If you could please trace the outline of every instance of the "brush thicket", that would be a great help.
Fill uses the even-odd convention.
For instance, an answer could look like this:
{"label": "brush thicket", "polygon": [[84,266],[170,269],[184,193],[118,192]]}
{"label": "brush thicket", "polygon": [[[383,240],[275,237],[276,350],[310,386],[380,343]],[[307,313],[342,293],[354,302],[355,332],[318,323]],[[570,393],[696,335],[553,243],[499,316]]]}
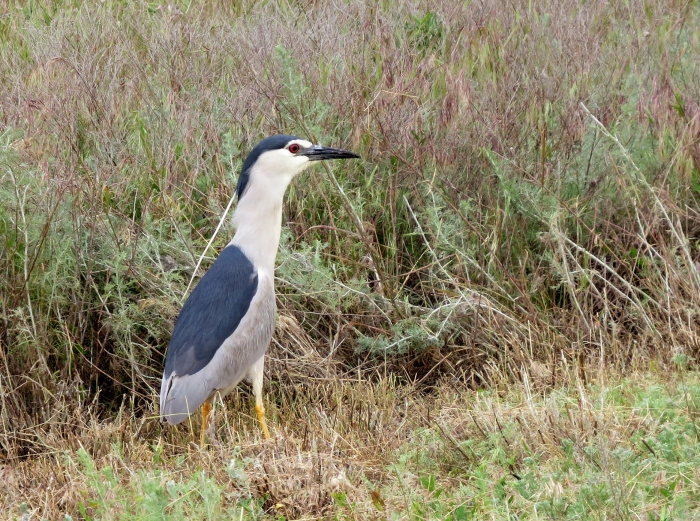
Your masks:
{"label": "brush thicket", "polygon": [[[308,394],[328,406],[336,382],[373,381],[427,392],[442,382],[472,390],[529,379],[539,392],[558,387],[573,370],[585,384],[608,369],[620,373],[697,356],[699,273],[700,76],[697,4],[691,3],[502,2],[208,2],[204,5],[64,1],[0,7],[0,406],[2,455],[13,458],[54,451],[64,436],[77,436],[87,424],[128,432],[139,420],[151,440],[162,434],[154,419],[164,351],[194,267],[230,198],[244,155],[263,136],[282,131],[359,152],[364,160],[312,171],[296,181],[287,194],[277,282],[280,316],[268,370],[270,410],[295,411],[297,397]],[[248,399],[232,398],[229,421],[250,434],[256,427],[247,415]],[[207,253],[206,268],[232,232],[225,228]],[[189,430],[166,433],[184,444]]]}

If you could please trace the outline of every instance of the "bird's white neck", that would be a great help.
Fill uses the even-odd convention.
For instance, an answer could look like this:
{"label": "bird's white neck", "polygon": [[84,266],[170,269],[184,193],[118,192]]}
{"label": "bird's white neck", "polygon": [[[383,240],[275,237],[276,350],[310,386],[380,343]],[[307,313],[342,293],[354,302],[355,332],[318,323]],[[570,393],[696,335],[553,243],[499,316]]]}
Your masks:
{"label": "bird's white neck", "polygon": [[283,197],[289,183],[286,179],[278,181],[272,189],[265,179],[258,178],[252,177],[243,197],[241,197],[233,217],[233,223],[236,228],[236,232],[230,243],[239,247],[255,266],[267,271],[270,276],[274,274],[275,261],[280,239],[282,214]]}

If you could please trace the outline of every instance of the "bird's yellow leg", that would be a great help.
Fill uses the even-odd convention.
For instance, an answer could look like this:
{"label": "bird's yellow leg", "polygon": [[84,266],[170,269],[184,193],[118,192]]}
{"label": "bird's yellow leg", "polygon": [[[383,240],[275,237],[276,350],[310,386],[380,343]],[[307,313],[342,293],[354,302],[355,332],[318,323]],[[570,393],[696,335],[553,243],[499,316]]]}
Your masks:
{"label": "bird's yellow leg", "polygon": [[[262,403],[257,403],[255,407],[257,416],[260,422],[263,433],[265,439],[269,439],[270,437],[268,429],[266,424],[265,413],[265,409]],[[257,397],[255,401],[257,402]]]}
{"label": "bird's yellow leg", "polygon": [[200,447],[204,447],[206,440],[206,431],[208,427],[209,421],[209,417],[212,407],[213,396],[203,402],[202,409],[202,424],[200,438]]}
{"label": "bird's yellow leg", "polygon": [[265,409],[263,403],[262,396],[264,360],[264,355],[251,367],[249,374],[252,381],[253,388],[255,399],[255,410],[263,432],[264,438],[269,439],[270,437],[265,418]]}

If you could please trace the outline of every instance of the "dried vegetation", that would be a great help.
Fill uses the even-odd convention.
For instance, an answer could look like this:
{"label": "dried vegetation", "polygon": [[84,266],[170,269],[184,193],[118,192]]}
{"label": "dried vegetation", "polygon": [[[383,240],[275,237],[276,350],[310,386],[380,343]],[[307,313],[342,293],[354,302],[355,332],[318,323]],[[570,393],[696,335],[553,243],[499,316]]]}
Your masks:
{"label": "dried vegetation", "polygon": [[[465,486],[497,494],[497,469],[515,468],[530,456],[513,450],[478,477],[485,453],[466,443],[498,434],[538,455],[560,452],[601,463],[584,448],[606,435],[610,455],[644,426],[644,415],[621,416],[586,406],[587,388],[615,375],[653,369],[669,375],[672,360],[692,369],[698,351],[700,203],[700,8],[696,2],[457,1],[417,2],[194,2],[168,5],[58,1],[0,5],[0,448],[5,507],[25,502],[28,516],[129,517],[135,496],[187,517],[235,509],[245,504],[249,515],[362,517],[401,511],[425,518],[501,512],[504,505],[452,499]],[[278,273],[280,318],[268,368],[269,407],[279,439],[261,445],[244,389],[216,414],[218,443],[205,455],[188,445],[194,425],[163,430],[154,417],[164,350],[194,267],[232,194],[243,154],[262,136],[284,131],[356,150],[364,160],[309,173],[289,190]],[[445,510],[412,511],[418,489],[427,505],[436,494],[435,475],[441,478]],[[578,395],[578,416],[551,402],[561,388]],[[628,519],[622,500],[611,495],[616,510],[589,509]],[[543,497],[567,498],[555,478]],[[662,501],[650,507],[648,519],[662,519]],[[408,476],[446,458],[432,473]],[[493,390],[484,410],[478,389]],[[399,454],[418,454],[412,470]],[[578,511],[551,509],[553,519]],[[521,433],[504,435],[501,420]],[[221,248],[231,231],[226,229],[214,244]]]}

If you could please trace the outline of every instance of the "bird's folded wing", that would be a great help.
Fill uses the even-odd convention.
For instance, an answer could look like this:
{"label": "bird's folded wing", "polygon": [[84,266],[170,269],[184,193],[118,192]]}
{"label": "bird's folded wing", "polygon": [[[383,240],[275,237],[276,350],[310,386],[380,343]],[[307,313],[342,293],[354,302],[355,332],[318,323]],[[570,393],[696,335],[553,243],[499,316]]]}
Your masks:
{"label": "bird's folded wing", "polygon": [[180,376],[195,373],[206,366],[223,343],[236,329],[248,310],[258,288],[258,274],[252,263],[236,245],[229,245],[222,252],[188,298],[179,316],[167,351],[165,369],[165,378],[174,372]]}

